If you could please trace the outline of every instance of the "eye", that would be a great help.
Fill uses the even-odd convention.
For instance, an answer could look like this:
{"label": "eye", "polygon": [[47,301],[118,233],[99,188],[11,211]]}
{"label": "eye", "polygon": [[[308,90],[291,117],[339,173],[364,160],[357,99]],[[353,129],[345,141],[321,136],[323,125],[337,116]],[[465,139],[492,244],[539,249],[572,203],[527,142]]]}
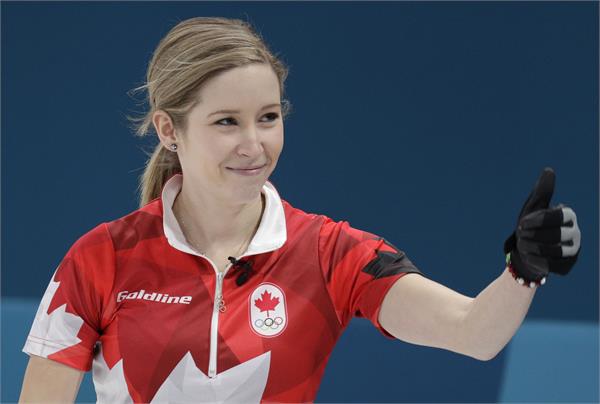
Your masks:
{"label": "eye", "polygon": [[273,113],[268,113],[263,116],[263,118],[268,118],[265,120],[262,121],[264,122],[272,122],[278,119],[279,118],[279,114],[277,113],[271,112]]}
{"label": "eye", "polygon": [[226,118],[224,118],[216,122],[215,123],[215,124],[223,126],[231,126],[236,124],[237,122],[234,118],[228,117]]}

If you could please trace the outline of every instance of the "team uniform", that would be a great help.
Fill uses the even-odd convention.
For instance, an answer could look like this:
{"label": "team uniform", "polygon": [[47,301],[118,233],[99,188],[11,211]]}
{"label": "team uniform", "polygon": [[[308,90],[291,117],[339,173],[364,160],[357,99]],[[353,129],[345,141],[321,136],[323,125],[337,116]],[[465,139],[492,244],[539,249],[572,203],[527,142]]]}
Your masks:
{"label": "team uniform", "polygon": [[[83,371],[93,370],[93,379],[99,403],[147,402],[305,402],[314,400],[327,361],[337,340],[353,316],[366,317],[385,335],[391,337],[378,322],[379,308],[386,293],[396,280],[407,273],[421,273],[402,252],[380,237],[352,228],[346,221],[336,222],[325,216],[305,213],[281,199],[271,182],[266,182],[262,190],[266,204],[258,230],[243,255],[220,274],[212,262],[188,244],[171,209],[182,183],[182,174],[177,174],[167,181],[160,197],[126,216],[97,226],[74,243],[58,267],[44,295],[23,351],[59,362]],[[246,282],[238,286],[239,274],[248,270]]]}

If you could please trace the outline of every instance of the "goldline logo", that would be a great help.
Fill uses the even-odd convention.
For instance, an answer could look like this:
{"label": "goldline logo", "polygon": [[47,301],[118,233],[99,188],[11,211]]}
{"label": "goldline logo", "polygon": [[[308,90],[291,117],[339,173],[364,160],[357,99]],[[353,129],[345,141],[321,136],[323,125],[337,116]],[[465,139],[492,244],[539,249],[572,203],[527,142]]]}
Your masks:
{"label": "goldline logo", "polygon": [[172,304],[190,304],[193,296],[169,296],[168,294],[164,294],[155,292],[150,292],[146,293],[144,289],[138,291],[132,292],[126,291],[122,291],[117,294],[117,302],[121,302],[125,300],[144,300],[153,301],[161,303]]}

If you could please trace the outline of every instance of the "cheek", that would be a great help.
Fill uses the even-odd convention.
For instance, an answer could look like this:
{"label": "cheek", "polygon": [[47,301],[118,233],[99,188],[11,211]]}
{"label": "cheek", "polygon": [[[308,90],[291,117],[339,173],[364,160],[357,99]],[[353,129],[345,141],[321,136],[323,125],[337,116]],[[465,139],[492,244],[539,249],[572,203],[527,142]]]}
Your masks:
{"label": "cheek", "polygon": [[214,144],[204,143],[203,144],[197,143],[187,149],[185,154],[186,164],[190,169],[199,173],[204,173],[210,175],[214,175],[220,170],[220,166],[223,160],[223,156],[219,153],[219,149]]}
{"label": "cheek", "polygon": [[223,138],[219,139],[216,139],[212,141],[208,141],[198,146],[197,158],[205,161],[211,165],[219,164],[223,161],[226,160],[231,151],[234,147],[234,144],[230,142],[227,138]]}
{"label": "cheek", "polygon": [[284,135],[283,126],[280,130],[275,132],[273,138],[270,140],[272,140],[271,145],[272,152],[277,156],[280,154],[283,148],[284,142]]}

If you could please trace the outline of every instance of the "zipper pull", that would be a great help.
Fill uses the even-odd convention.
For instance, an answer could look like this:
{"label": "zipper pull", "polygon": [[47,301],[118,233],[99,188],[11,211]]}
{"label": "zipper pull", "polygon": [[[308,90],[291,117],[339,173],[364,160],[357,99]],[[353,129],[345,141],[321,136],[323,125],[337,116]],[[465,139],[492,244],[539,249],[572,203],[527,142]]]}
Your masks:
{"label": "zipper pull", "polygon": [[222,292],[222,286],[224,277],[224,273],[223,272],[219,272],[217,278],[218,285],[217,286],[218,293],[217,296],[217,305],[219,312],[223,313],[226,311],[226,307]]}

